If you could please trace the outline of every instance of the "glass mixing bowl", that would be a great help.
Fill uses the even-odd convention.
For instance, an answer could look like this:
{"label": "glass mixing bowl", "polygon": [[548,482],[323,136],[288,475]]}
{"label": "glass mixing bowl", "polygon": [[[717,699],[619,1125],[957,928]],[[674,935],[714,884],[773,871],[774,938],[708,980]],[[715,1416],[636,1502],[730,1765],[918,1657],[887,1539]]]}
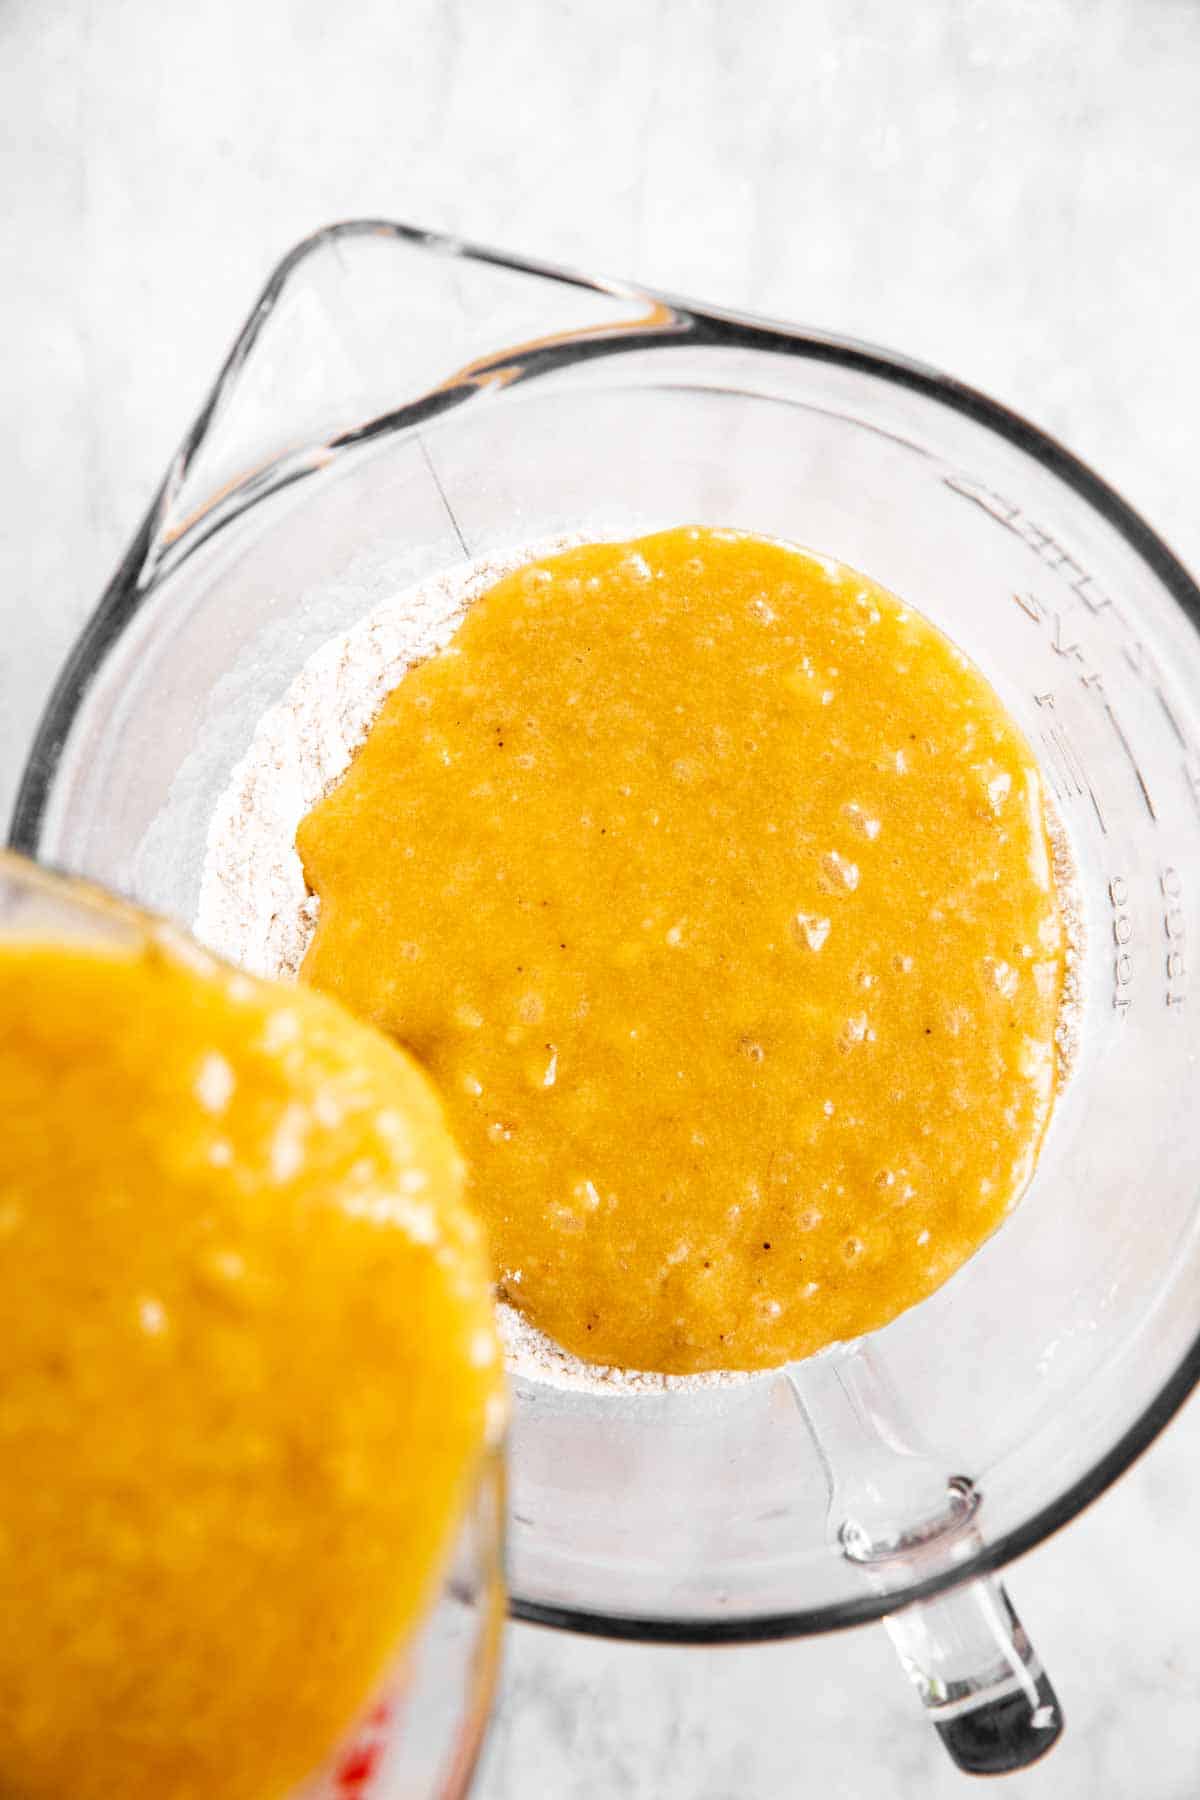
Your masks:
{"label": "glass mixing bowl", "polygon": [[1034,745],[1074,846],[1084,924],[1082,1046],[1029,1193],[1005,1227],[938,1293],[866,1343],[727,1389],[607,1397],[518,1381],[511,1465],[511,1609],[521,1618],[629,1638],[710,1643],[812,1633],[883,1617],[930,1713],[962,1767],[997,1770],[1029,1760],[1058,1735],[1059,1708],[993,1572],[1073,1517],[1126,1467],[1182,1402],[1200,1373],[1200,1115],[1192,1091],[1200,1028],[1192,967],[1200,938],[1200,593],[1169,551],[1098,477],[1022,419],[937,372],[858,343],[720,314],[615,282],[579,277],[388,223],[335,226],[296,248],[271,279],[54,693],[30,757],[12,828],[17,845],[191,920],[209,816],[258,719],[321,643],[413,579],[477,554],[566,531],[628,534],[683,522],[742,527],[812,546],[861,568],[924,611],[985,670]]}
{"label": "glass mixing bowl", "polygon": [[[504,1477],[500,1452],[491,1451],[483,1458],[435,1602],[409,1642],[397,1647],[396,1661],[360,1719],[354,1722],[324,1768],[313,1772],[293,1800],[460,1800],[467,1794],[488,1719],[496,1681],[505,1602],[503,1571]],[[165,927],[90,884],[62,878],[0,849],[0,937],[132,944]]]}

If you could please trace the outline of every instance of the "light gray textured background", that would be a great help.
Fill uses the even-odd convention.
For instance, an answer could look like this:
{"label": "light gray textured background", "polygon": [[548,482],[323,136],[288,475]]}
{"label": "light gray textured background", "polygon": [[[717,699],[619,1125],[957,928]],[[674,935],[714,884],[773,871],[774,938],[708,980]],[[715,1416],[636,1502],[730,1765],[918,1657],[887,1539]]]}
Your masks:
{"label": "light gray textured background", "polygon": [[[1195,0],[604,0],[203,0],[0,0],[0,807],[6,811],[30,729],[55,667],[97,596],[269,266],[297,237],[340,215],[379,213],[875,339],[941,364],[1028,413],[1097,465],[1195,567],[1200,566],[1200,7]],[[478,1786],[483,1800],[931,1800],[970,1792],[921,1723],[880,1632],[737,1652],[642,1650],[519,1630],[510,1635],[506,1690]],[[1071,1735],[1047,1763],[998,1791],[1017,1800],[1191,1800],[1200,1790],[1200,1413],[1194,1403],[1143,1463],[1081,1521],[1012,1571],[1011,1588],[1064,1698]]]}

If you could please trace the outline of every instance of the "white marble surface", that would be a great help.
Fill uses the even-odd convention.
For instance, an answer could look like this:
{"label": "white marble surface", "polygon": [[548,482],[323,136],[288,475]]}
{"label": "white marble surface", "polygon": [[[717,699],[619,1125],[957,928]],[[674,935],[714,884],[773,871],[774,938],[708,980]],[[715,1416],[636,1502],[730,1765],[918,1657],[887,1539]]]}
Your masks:
{"label": "white marble surface", "polygon": [[[142,0],[6,0],[0,7],[0,417],[0,630],[0,806],[6,810],[28,734],[53,671],[113,566],[238,323],[274,260],[295,238],[336,216],[373,213],[414,221],[893,343],[953,370],[1023,409],[1097,464],[1193,564],[1200,565],[1200,330],[1200,10],[1192,0],[757,0],[359,0],[210,0],[194,7]],[[506,1690],[478,1787],[483,1800],[836,1800],[909,1800],[968,1791],[922,1723],[878,1631],[764,1649],[713,1652],[642,1650],[521,1630],[511,1633]],[[1140,1466],[1083,1519],[1012,1572],[1011,1585],[1069,1712],[1069,1736],[1048,1762],[1004,1789],[1017,1800],[1183,1800],[1200,1792],[1199,1412],[1194,1404]]]}

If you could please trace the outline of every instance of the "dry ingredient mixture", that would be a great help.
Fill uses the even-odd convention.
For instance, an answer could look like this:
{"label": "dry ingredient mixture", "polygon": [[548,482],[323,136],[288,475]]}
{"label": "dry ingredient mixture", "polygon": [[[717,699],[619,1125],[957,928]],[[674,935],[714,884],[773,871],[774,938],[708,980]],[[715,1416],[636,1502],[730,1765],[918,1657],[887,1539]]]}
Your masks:
{"label": "dry ingredient mixture", "polygon": [[[450,654],[416,667],[414,617],[434,649],[497,569],[427,586],[328,649],[263,726],[214,823],[198,928],[231,955],[294,971],[320,917],[305,973],[404,1038],[435,1070],[476,1171],[474,1190],[500,1252],[501,1292],[522,1306],[509,1347],[559,1379],[602,1382],[617,1369],[690,1372],[766,1366],[878,1325],[943,1281],[993,1228],[1024,1187],[1054,1098],[1054,1035],[1072,984],[1033,761],[979,673],[925,622],[853,571],[739,534],[690,531],[538,558],[475,605]],[[319,910],[291,845],[299,818],[328,794],[300,833]],[[282,906],[266,904],[261,863],[290,885]],[[333,786],[376,715],[379,721],[340,787]]]}
{"label": "dry ingredient mixture", "polygon": [[375,1689],[427,1602],[502,1400],[482,1234],[461,1199],[462,1166],[430,1084],[407,1056],[311,991],[269,989],[164,936],[125,947],[12,940],[0,947],[0,1078],[7,1120],[0,1141],[0,1480],[0,1793],[28,1800],[269,1800],[286,1795],[321,1763]]}

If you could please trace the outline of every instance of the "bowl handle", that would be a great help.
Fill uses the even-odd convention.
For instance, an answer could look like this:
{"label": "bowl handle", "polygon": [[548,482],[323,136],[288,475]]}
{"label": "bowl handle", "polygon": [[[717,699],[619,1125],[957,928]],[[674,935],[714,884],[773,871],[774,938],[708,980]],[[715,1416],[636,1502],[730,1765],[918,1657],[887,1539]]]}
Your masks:
{"label": "bowl handle", "polygon": [[[993,1574],[968,1575],[984,1545],[978,1521],[982,1495],[968,1477],[946,1475],[944,1463],[923,1444],[877,1356],[862,1340],[794,1367],[788,1372],[793,1392],[824,1469],[828,1488],[830,1534],[843,1556],[862,1571],[864,1582],[882,1597],[896,1592],[899,1605],[882,1620],[905,1671],[954,1763],[967,1774],[1000,1774],[1031,1765],[1056,1742],[1064,1727],[1061,1706],[1002,1584]],[[906,1604],[900,1595],[927,1584],[933,1591]]]}
{"label": "bowl handle", "polygon": [[904,1669],[954,1763],[965,1773],[985,1775],[1006,1773],[1032,1764],[1055,1743],[1063,1730],[1063,1711],[1001,1582],[995,1576],[985,1576],[886,1616],[883,1622]]}

